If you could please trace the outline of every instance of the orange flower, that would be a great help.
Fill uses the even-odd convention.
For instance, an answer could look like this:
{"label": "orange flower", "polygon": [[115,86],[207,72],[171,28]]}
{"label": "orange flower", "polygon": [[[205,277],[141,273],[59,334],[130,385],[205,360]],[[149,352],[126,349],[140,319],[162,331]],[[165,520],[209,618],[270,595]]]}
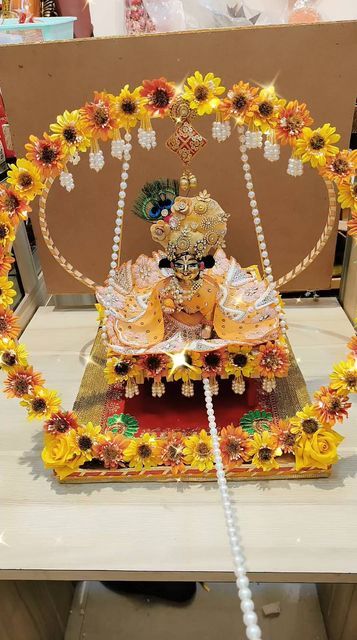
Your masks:
{"label": "orange flower", "polygon": [[15,231],[14,226],[12,222],[7,214],[0,211],[0,247],[8,248],[9,245],[14,241],[15,237]]}
{"label": "orange flower", "polygon": [[63,145],[60,139],[44,133],[42,140],[32,134],[30,137],[30,142],[25,145],[27,151],[26,158],[33,163],[39,170],[42,178],[53,177],[58,175],[63,168],[64,164],[65,156]]}
{"label": "orange flower", "polygon": [[185,469],[184,460],[184,450],[185,446],[183,434],[179,432],[171,432],[163,442],[160,451],[160,459],[165,466],[170,466],[173,475],[177,475]]}
{"label": "orange flower", "polygon": [[347,345],[355,357],[357,357],[357,335],[354,335],[350,340]]}
{"label": "orange flower", "polygon": [[8,253],[0,246],[0,277],[5,276],[8,274],[14,261],[14,258]]}
{"label": "orange flower", "polygon": [[163,77],[150,81],[145,79],[140,90],[140,95],[147,100],[145,107],[150,113],[153,116],[163,117],[167,112],[175,95],[175,85],[169,82]]}
{"label": "orange flower", "polygon": [[301,134],[303,128],[313,123],[313,120],[305,104],[303,103],[299,104],[297,100],[295,100],[281,106],[278,113],[278,118],[276,128],[275,130],[277,139],[284,145],[287,144],[294,145],[297,137]]}
{"label": "orange flower", "polygon": [[326,165],[319,168],[319,173],[326,179],[332,180],[338,184],[350,183],[356,174],[357,170],[357,150],[349,151],[351,150],[342,150],[335,156],[328,158]]}
{"label": "orange flower", "polygon": [[315,399],[317,400],[317,404],[315,406],[315,412],[321,424],[325,427],[333,427],[337,420],[340,424],[349,415],[347,410],[351,407],[351,403],[348,400],[348,395],[337,391],[329,387],[322,387],[319,391],[314,394]]}
{"label": "orange flower", "polygon": [[242,427],[235,427],[232,423],[225,428],[222,429],[220,433],[220,443],[222,458],[224,465],[227,470],[231,469],[240,465],[251,457],[252,453],[252,443],[248,433],[244,431]]}
{"label": "orange flower", "polygon": [[77,417],[73,412],[67,411],[58,411],[57,413],[53,413],[49,419],[44,425],[44,430],[48,433],[52,435],[60,435],[65,433],[71,430],[76,430],[79,426],[78,422]]}
{"label": "orange flower", "polygon": [[107,440],[94,445],[93,450],[94,457],[99,459],[104,463],[104,467],[108,469],[114,469],[125,466],[124,457],[124,451],[128,445],[128,439],[124,438],[122,434],[116,434],[112,440]]}
{"label": "orange flower", "polygon": [[[202,377],[210,377],[218,375],[221,375],[224,370],[225,365],[227,361],[227,355],[222,351],[217,350],[213,351],[210,351],[200,354],[201,361],[201,365]],[[193,355],[193,365],[201,366],[198,360],[196,363],[195,355]]]}
{"label": "orange flower", "polygon": [[0,188],[0,210],[8,215],[9,218],[15,226],[20,220],[26,220],[31,209],[28,204],[26,200],[22,199],[17,192],[13,189],[9,187]]}
{"label": "orange flower", "polygon": [[357,211],[356,213],[352,212],[352,217],[348,220],[347,224],[348,230],[348,235],[352,236],[353,237],[357,237]]}
{"label": "orange flower", "polygon": [[165,376],[169,365],[169,358],[165,354],[156,353],[152,354],[147,354],[140,359],[140,368],[144,370],[150,377],[161,379],[161,377]]}
{"label": "orange flower", "polygon": [[267,378],[282,377],[286,376],[289,368],[289,354],[287,349],[280,344],[269,342],[259,347],[259,353],[257,354],[256,363],[257,371],[260,376]]}
{"label": "orange flower", "polygon": [[17,322],[17,319],[11,310],[0,305],[0,340],[9,339],[15,339],[19,336],[20,329]]}
{"label": "orange flower", "polygon": [[233,85],[232,89],[228,91],[226,98],[222,100],[219,109],[222,113],[225,121],[231,117],[235,118],[235,119],[238,124],[242,124],[253,117],[254,113],[258,108],[256,96],[260,88],[253,87],[241,81],[237,84]]}
{"label": "orange flower", "polygon": [[115,97],[104,92],[95,92],[93,101],[85,104],[85,105],[80,111],[83,121],[84,127],[87,133],[95,138],[105,141],[112,137],[115,130],[119,126],[115,101]]}
{"label": "orange flower", "polygon": [[357,182],[353,183],[344,183],[339,185],[338,192],[338,201],[341,205],[342,208],[349,208],[353,214],[357,215]]}
{"label": "orange flower", "polygon": [[35,372],[32,366],[17,366],[9,373],[5,383],[4,391],[8,398],[20,398],[32,391],[36,385],[40,386],[44,384],[44,380],[40,373]]}
{"label": "orange flower", "polygon": [[291,431],[291,425],[289,420],[279,420],[278,422],[272,423],[270,429],[272,433],[277,439],[277,447],[280,447],[283,453],[287,454],[294,453],[294,448],[297,435]]}

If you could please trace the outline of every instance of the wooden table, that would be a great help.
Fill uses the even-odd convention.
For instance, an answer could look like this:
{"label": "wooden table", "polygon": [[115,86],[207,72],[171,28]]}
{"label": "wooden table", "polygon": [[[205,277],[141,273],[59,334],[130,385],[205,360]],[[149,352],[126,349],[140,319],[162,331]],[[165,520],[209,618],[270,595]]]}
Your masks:
{"label": "wooden table", "polygon": [[[187,485],[183,483],[162,484],[60,485],[43,468],[41,458],[42,436],[41,425],[26,422],[24,410],[15,402],[1,397],[0,465],[0,579],[5,580],[72,580],[93,579],[196,580],[229,581],[233,579],[232,566],[219,495],[215,483]],[[342,458],[329,479],[252,482],[232,485],[232,493],[239,518],[250,576],[254,581],[357,583],[357,406],[355,402],[349,421],[339,429],[346,437],[340,448]],[[44,373],[48,386],[60,390],[66,409],[72,406],[96,331],[95,312],[90,310],[55,310],[52,306],[38,310],[23,336],[35,367]],[[352,333],[351,324],[335,299],[322,299],[317,302],[292,300],[287,305],[290,341],[311,393],[329,380],[327,375],[334,363],[345,356],[347,340]]]}

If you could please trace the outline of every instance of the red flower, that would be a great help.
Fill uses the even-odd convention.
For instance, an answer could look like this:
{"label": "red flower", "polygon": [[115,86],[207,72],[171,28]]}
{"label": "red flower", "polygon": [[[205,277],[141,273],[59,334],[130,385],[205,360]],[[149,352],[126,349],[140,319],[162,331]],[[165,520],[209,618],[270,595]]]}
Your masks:
{"label": "red flower", "polygon": [[149,111],[151,115],[163,117],[169,108],[175,95],[175,85],[169,82],[163,77],[150,81],[145,79],[142,84],[141,95],[142,97],[147,98],[148,102],[145,104],[145,108]]}
{"label": "red flower", "polygon": [[314,394],[314,396],[317,402],[314,406],[316,415],[321,423],[326,427],[333,427],[336,421],[341,422],[349,415],[347,410],[351,407],[351,403],[347,401],[349,399],[347,395],[339,392],[329,387],[322,387],[319,391]]}
{"label": "red flower", "polygon": [[74,429],[75,431],[79,426],[77,416],[73,412],[65,411],[67,412],[59,411],[51,416],[44,425],[44,430],[52,435],[57,435],[62,434]]}
{"label": "red flower", "polygon": [[42,177],[53,177],[59,174],[63,168],[65,155],[61,139],[50,136],[46,132],[41,140],[32,134],[30,137],[30,143],[24,145],[28,152],[26,155],[27,159],[32,162],[39,170]]}

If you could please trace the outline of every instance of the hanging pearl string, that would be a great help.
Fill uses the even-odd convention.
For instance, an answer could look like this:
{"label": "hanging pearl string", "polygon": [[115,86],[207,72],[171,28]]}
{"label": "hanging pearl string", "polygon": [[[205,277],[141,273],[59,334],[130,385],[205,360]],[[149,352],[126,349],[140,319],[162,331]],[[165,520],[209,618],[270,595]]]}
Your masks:
{"label": "hanging pearl string", "polygon": [[246,566],[241,543],[241,538],[234,514],[224,470],[220,445],[213,406],[211,389],[209,379],[205,378],[203,382],[205,401],[209,427],[211,437],[217,477],[217,481],[221,496],[231,551],[233,557],[234,569],[239,598],[248,640],[260,640],[262,637],[260,628],[257,623],[257,616],[254,610],[254,604],[251,591],[249,587],[249,580],[246,574]]}
{"label": "hanging pearl string", "polygon": [[[112,295],[114,291],[113,287],[115,280],[116,270],[119,264],[122,240],[122,224],[123,220],[127,186],[127,182],[129,175],[129,170],[131,155],[132,144],[131,143],[132,136],[128,131],[124,137],[123,158],[121,178],[118,204],[116,214],[115,224],[112,248],[110,267],[108,279],[108,293]],[[104,321],[102,329],[102,339],[104,344],[107,344],[107,335],[106,324]],[[106,308],[104,313],[106,317],[110,316],[113,312],[110,308]]]}

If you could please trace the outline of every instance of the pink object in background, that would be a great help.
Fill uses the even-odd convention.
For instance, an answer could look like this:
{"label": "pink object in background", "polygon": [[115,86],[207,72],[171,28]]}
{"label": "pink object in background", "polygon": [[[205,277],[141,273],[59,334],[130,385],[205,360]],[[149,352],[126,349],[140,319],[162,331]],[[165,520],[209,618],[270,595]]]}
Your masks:
{"label": "pink object in background", "polygon": [[85,38],[93,36],[93,30],[90,13],[89,3],[85,0],[56,0],[56,5],[59,15],[64,16],[74,16],[78,18],[74,24],[74,32],[75,38]]}
{"label": "pink object in background", "polygon": [[296,0],[290,10],[288,20],[289,24],[306,23],[312,23],[316,22],[321,21],[321,16],[315,7],[315,0]]}
{"label": "pink object in background", "polygon": [[156,31],[155,27],[146,10],[142,0],[125,0],[125,18],[126,34],[133,35],[143,33],[148,33]]}

